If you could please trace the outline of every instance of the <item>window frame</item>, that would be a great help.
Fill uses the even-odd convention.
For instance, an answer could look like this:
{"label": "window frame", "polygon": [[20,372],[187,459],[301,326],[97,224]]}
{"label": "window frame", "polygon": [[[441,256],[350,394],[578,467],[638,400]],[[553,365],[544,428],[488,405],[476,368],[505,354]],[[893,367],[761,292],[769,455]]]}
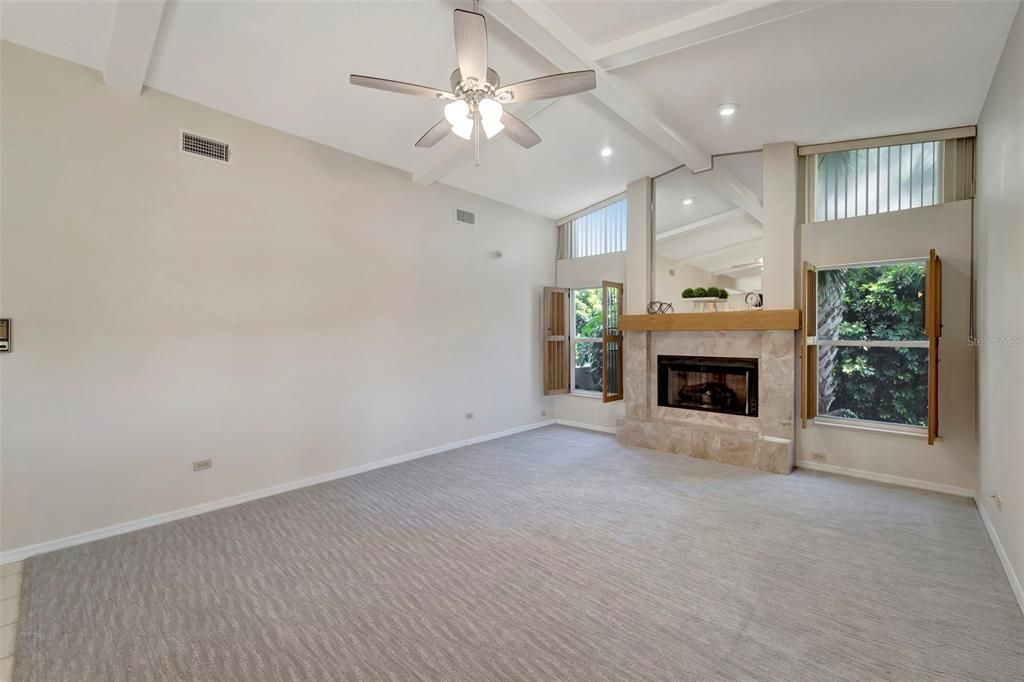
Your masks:
{"label": "window frame", "polygon": [[[938,199],[931,206],[973,198],[975,194],[974,148],[977,130],[975,125],[954,128],[802,146],[798,146],[800,180],[804,197],[800,200],[801,223],[819,223],[914,209],[912,197],[906,206],[902,206],[902,184],[895,183],[900,197],[893,208],[889,190],[892,189],[892,149],[924,144],[936,144],[932,157],[937,184],[933,190]],[[826,206],[824,220],[819,220],[817,215],[818,173],[818,157],[838,152],[857,152],[857,169],[860,168],[860,152],[865,152],[864,213],[859,213],[858,189],[853,191],[854,209],[851,213],[846,206],[842,216],[838,215],[837,204],[833,203],[832,218]],[[873,155],[876,172],[881,169],[882,148],[891,149],[885,154],[890,167],[886,169],[886,210],[880,210],[880,176],[876,173],[875,211],[867,211],[871,184],[867,182],[868,168]],[[913,178],[908,178],[908,187],[913,193]],[[851,198],[847,182],[847,192],[843,200]],[[844,183],[850,176],[844,172]],[[897,164],[901,175],[903,165]],[[838,181],[838,173],[833,177]]]}
{"label": "window frame", "polygon": [[572,304],[569,306],[570,354],[571,361],[570,368],[569,394],[604,399],[604,373],[602,361],[602,390],[596,391],[576,388],[575,384],[576,356],[576,349],[577,343],[588,342],[598,344],[601,352],[602,360],[604,355],[604,331],[602,327],[602,335],[595,337],[583,337],[577,336],[576,327],[576,291],[595,290],[601,293],[602,315],[605,303],[604,298],[604,289],[603,285],[574,287],[569,288],[569,300]]}
{"label": "window frame", "polygon": [[[558,260],[571,260],[604,256],[611,254],[625,253],[628,247],[627,241],[628,233],[628,202],[626,193],[622,192],[558,220],[556,224],[558,232]],[[598,237],[596,233],[590,234],[584,242],[578,240],[574,230],[576,222],[621,203],[623,206],[621,223],[617,223],[615,232],[606,228]],[[575,251],[590,251],[594,252],[575,255]],[[609,248],[619,244],[622,248]]]}
{"label": "window frame", "polygon": [[923,348],[928,350],[928,365],[931,369],[936,351],[926,326],[922,331],[922,338],[913,340],[862,340],[822,339],[817,334],[817,325],[819,300],[818,273],[829,270],[878,267],[908,263],[921,263],[925,269],[925,319],[928,319],[929,278],[928,269],[931,256],[877,260],[811,267],[805,263],[805,277],[814,276],[813,299],[814,313],[813,317],[815,328],[805,336],[804,352],[808,354],[808,363],[814,364],[814,415],[811,420],[816,425],[854,429],[925,438],[932,442],[932,412],[930,404],[932,398],[930,369],[927,377],[927,392],[925,408],[928,419],[924,426],[903,424],[864,419],[857,419],[817,414],[817,403],[822,379],[819,372],[818,349],[823,347],[896,348]]}

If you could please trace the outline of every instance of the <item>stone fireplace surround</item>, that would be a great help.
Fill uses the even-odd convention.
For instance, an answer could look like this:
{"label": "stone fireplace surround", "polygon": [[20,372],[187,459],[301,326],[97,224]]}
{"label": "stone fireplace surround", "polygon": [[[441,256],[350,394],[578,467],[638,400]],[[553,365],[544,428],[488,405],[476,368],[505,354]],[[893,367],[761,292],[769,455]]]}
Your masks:
{"label": "stone fireplace surround", "polygon": [[[626,331],[624,338],[624,385],[625,417],[618,426],[617,437],[624,444],[692,456],[769,472],[788,474],[794,465],[794,430],[796,349],[794,331]],[[657,355],[678,355],[756,358],[758,362],[759,413],[757,417],[751,417],[661,406],[657,405]]]}

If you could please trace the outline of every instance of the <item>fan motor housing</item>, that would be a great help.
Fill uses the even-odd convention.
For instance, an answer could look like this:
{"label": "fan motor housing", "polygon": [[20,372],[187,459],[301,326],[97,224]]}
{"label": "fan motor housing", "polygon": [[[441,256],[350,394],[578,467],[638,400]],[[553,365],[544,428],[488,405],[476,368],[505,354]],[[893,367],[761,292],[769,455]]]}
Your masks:
{"label": "fan motor housing", "polygon": [[[456,68],[452,73],[450,79],[452,92],[456,92],[459,86],[463,81],[460,69]],[[497,89],[500,85],[500,78],[495,70],[488,68],[487,71],[487,79],[488,83],[492,88]]]}

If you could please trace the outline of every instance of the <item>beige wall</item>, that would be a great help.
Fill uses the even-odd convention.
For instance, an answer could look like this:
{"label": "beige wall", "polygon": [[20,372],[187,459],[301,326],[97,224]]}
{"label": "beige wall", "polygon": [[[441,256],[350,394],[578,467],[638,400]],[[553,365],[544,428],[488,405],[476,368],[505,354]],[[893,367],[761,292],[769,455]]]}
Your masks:
{"label": "beige wall", "polygon": [[[1024,11],[1019,9],[979,121],[976,151],[977,184],[976,223],[977,336],[986,342],[978,348],[980,475],[978,502],[994,529],[1005,562],[1009,564],[1019,601],[1024,608],[1024,593],[1019,582],[1024,576],[1024,408],[1018,391],[1024,383],[1024,171]],[[992,495],[999,494],[1003,506],[997,505]]]}
{"label": "beige wall", "polygon": [[762,155],[763,175],[763,255],[762,288],[765,309],[786,309],[795,307],[797,300],[796,282],[800,264],[795,255],[799,249],[799,239],[797,235],[798,169],[797,147],[793,142],[765,144]]}
{"label": "beige wall", "polygon": [[[403,172],[278,132],[152,90],[135,97],[104,87],[98,73],[4,43],[2,58],[2,311],[14,319],[15,351],[2,358],[2,548],[8,550],[541,421],[551,403],[541,395],[540,289],[555,282],[555,232],[553,222],[446,186],[419,186]],[[180,127],[231,142],[235,153],[230,166],[177,152]],[[457,225],[452,218],[457,206],[477,212],[478,226]],[[213,470],[193,474],[191,462],[212,457]]]}
{"label": "beige wall", "polygon": [[975,416],[975,351],[968,343],[970,312],[971,226],[972,201],[968,200],[919,209],[801,226],[803,259],[820,266],[901,258],[926,257],[931,247],[943,258],[943,334],[940,346],[940,440],[930,447],[924,438],[869,432],[812,424],[806,429],[798,429],[798,460],[811,460],[814,453],[825,454],[825,464],[971,491],[977,488],[977,450]]}

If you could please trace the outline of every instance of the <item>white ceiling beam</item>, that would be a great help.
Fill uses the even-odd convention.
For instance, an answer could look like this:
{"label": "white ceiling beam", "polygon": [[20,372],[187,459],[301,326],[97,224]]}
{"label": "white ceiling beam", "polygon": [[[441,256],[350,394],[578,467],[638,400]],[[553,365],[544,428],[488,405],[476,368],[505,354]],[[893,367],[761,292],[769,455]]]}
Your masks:
{"label": "white ceiling beam", "polygon": [[710,250],[705,252],[692,254],[678,261],[688,264],[698,260],[714,256],[719,256],[762,241],[762,237],[758,237],[731,244],[717,249]]}
{"label": "white ceiling beam", "polygon": [[[457,151],[450,152],[440,158],[436,157],[428,164],[413,173],[413,181],[421,184],[428,185],[439,180],[463,165],[471,161],[474,157],[473,144],[464,144],[459,147]],[[558,100],[543,100],[523,104],[516,109],[509,110],[525,123]],[[490,140],[485,138],[481,140],[481,151],[503,137],[503,133],[500,133]]]}
{"label": "white ceiling beam", "polygon": [[704,151],[657,119],[621,78],[616,78],[585,58],[589,48],[576,33],[542,2],[524,2],[520,0],[493,0],[482,5],[481,9],[562,71],[593,69],[597,72],[597,88],[590,93],[617,115],[649,138],[654,144],[692,167],[704,167],[709,164],[709,157]]}
{"label": "white ceiling beam", "polygon": [[752,262],[740,264],[727,268],[710,271],[712,275],[720,275],[733,276],[737,274],[750,272],[751,274],[762,271],[762,265],[751,261]]}
{"label": "white ceiling beam", "polygon": [[[648,139],[651,144],[692,169],[703,169],[711,166],[711,156],[692,140],[658,118],[653,109],[639,91],[622,78],[607,72],[590,57],[591,49],[573,29],[543,3],[524,0],[490,0],[481,6],[481,10],[498,22],[559,69],[566,71],[592,69],[596,72],[597,88],[589,93],[612,112]],[[725,169],[717,168],[708,173],[724,196],[756,219],[761,221],[761,204],[754,193]]]}
{"label": "white ceiling beam", "polygon": [[737,208],[712,215],[696,221],[668,230],[661,232],[656,235],[656,240],[663,240],[672,238],[711,226],[727,220],[743,217],[747,213],[743,209]]}
{"label": "white ceiling beam", "polygon": [[592,59],[604,69],[612,70],[635,64],[671,52],[687,48],[805,12],[832,3],[837,0],[731,0],[610,42],[593,49],[591,53]]}
{"label": "white ceiling beam", "polygon": [[137,95],[141,92],[151,59],[165,4],[164,0],[118,0],[104,74],[104,81],[108,86]]}

